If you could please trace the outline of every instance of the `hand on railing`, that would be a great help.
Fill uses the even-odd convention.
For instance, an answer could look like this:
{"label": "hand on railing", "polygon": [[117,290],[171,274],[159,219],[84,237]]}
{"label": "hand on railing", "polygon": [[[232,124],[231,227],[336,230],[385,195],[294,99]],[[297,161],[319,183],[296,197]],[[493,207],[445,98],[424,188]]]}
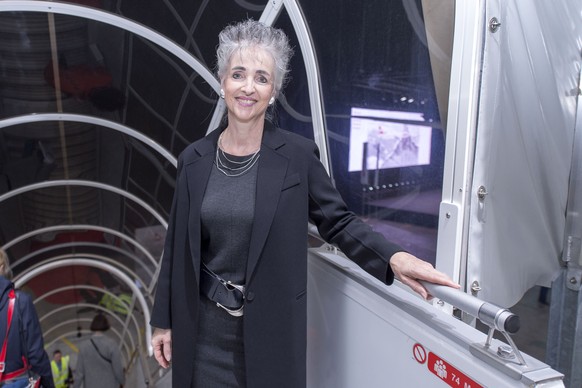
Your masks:
{"label": "hand on railing", "polygon": [[463,292],[457,289],[427,282],[425,281],[420,281],[427,290],[435,297],[449,304],[478,319],[488,326],[500,331],[512,334],[516,333],[520,327],[520,321],[518,316],[506,309],[484,301]]}
{"label": "hand on railing", "polygon": [[507,309],[479,299],[473,296],[452,288],[423,281],[420,281],[425,288],[435,297],[478,319],[490,328],[484,347],[489,349],[493,337],[494,331],[497,330],[503,334],[516,356],[518,361],[522,365],[526,365],[525,361],[510,335],[516,333],[520,327],[520,318]]}
{"label": "hand on railing", "polygon": [[434,295],[424,285],[423,281],[441,285],[452,290],[458,290],[461,286],[451,280],[449,276],[435,269],[431,264],[412,255],[406,252],[401,251],[394,254],[390,259],[390,266],[396,278],[426,299],[431,299]]}

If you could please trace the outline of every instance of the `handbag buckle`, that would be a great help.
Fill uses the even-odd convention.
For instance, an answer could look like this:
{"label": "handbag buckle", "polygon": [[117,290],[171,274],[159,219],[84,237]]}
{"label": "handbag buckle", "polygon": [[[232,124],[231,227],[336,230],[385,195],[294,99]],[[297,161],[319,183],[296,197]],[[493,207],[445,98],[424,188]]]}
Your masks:
{"label": "handbag buckle", "polygon": [[234,310],[227,307],[217,302],[216,301],[216,305],[219,307],[223,309],[232,316],[237,317],[239,317],[243,315],[243,311],[244,305],[242,306],[238,309]]}

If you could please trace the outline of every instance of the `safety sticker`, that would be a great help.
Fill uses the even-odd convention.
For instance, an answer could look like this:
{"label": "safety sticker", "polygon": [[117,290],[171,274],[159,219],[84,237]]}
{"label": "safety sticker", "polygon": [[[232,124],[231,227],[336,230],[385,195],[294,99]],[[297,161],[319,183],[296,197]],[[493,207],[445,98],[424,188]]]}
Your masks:
{"label": "safety sticker", "polygon": [[428,352],[428,357],[427,366],[430,371],[451,387],[460,388],[483,388],[483,387],[444,360],[438,356],[431,352]]}
{"label": "safety sticker", "polygon": [[427,354],[426,350],[421,344],[417,343],[413,346],[413,354],[415,359],[418,363],[423,364],[426,362],[427,358]]}

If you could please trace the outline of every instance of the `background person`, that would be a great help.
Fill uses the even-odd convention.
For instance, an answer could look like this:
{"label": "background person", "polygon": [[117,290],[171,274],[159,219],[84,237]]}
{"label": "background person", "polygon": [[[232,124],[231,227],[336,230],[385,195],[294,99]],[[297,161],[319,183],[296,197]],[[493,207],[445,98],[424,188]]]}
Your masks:
{"label": "background person", "polygon": [[93,333],[90,339],[83,342],[79,347],[79,354],[77,364],[75,371],[75,379],[74,386],[78,388],[82,387],[87,388],[117,388],[124,385],[125,379],[119,347],[119,344],[104,334],[110,327],[108,320],[103,314],[99,313],[94,318],[91,324],[90,329]]}
{"label": "background person", "polygon": [[53,376],[54,383],[56,388],[69,388],[73,381],[73,376],[72,371],[70,367],[70,357],[67,355],[63,356],[60,350],[58,349],[53,352],[53,359],[51,362],[51,369]]}
{"label": "background person", "polygon": [[221,127],[187,147],[179,157],[176,188],[157,288],[151,323],[155,328],[152,343],[156,359],[164,369],[173,363],[172,379],[174,387],[205,387],[300,388],[306,386],[306,310],[308,221],[314,222],[324,240],[337,246],[351,259],[372,275],[390,285],[396,277],[426,298],[429,293],[416,279],[458,287],[446,275],[437,271],[429,264],[405,252],[374,231],[347,208],[319,159],[318,149],[314,142],[303,137],[277,128],[265,117],[284,84],[292,51],[284,32],[255,21],[248,20],[228,27],[220,33],[217,54],[218,77],[221,85],[221,96],[227,105],[227,120]]}
{"label": "background person", "polygon": [[[7,345],[4,372],[2,376],[2,388],[18,388],[27,386],[29,377],[28,369],[41,376],[41,387],[50,388],[54,387],[50,366],[49,358],[44,350],[44,342],[37,314],[31,298],[27,293],[18,291],[16,296],[10,329],[6,338]],[[5,340],[10,293],[15,292],[14,285],[11,281],[12,275],[7,254],[4,250],[0,249],[0,343],[3,347]]]}

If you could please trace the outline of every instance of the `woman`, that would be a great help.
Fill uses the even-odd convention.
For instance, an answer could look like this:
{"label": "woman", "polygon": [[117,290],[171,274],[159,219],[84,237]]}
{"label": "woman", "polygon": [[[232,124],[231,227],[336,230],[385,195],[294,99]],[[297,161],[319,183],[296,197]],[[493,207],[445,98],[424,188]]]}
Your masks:
{"label": "woman", "polygon": [[121,358],[121,354],[119,348],[119,344],[112,339],[106,336],[105,333],[110,327],[108,320],[103,314],[99,313],[93,318],[90,329],[93,333],[90,339],[82,343],[79,348],[79,352],[75,374],[75,379],[74,386],[88,388],[117,388],[124,385],[125,379]]}
{"label": "woman", "polygon": [[220,128],[186,148],[179,158],[177,184],[151,322],[155,328],[152,342],[157,361],[165,369],[173,361],[173,387],[304,387],[306,383],[306,330],[307,228],[309,219],[316,225],[322,237],[339,248],[372,275],[390,284],[395,276],[426,298],[428,293],[416,279],[456,286],[448,277],[386,240],[348,210],[320,162],[316,145],[308,139],[277,128],[265,119],[268,108],[273,104],[284,83],[292,50],[284,33],[255,21],[250,20],[225,28],[220,34],[217,55],[218,75],[227,109],[227,122]]}
{"label": "woman", "polygon": [[[54,387],[49,358],[44,349],[44,341],[36,311],[29,295],[19,291],[15,294],[14,285],[11,281],[12,277],[12,272],[9,265],[8,257],[4,250],[0,249],[0,344],[4,345],[4,340],[6,339],[6,346],[5,367],[1,378],[3,388],[19,388],[27,386],[29,378],[29,369],[41,377],[41,387],[50,388]],[[12,318],[8,335],[6,336],[7,321],[10,299],[15,296]]]}

